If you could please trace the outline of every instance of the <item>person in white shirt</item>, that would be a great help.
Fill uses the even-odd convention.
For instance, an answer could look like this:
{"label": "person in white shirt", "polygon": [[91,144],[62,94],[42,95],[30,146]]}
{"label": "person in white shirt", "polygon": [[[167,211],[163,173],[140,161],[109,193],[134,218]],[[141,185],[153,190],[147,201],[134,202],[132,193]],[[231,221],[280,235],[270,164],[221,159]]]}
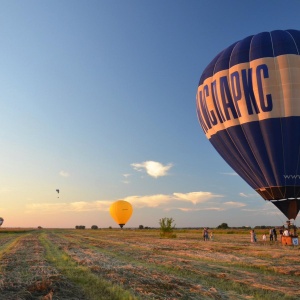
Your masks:
{"label": "person in white shirt", "polygon": [[283,236],[289,236],[290,235],[288,229],[285,229],[283,233]]}

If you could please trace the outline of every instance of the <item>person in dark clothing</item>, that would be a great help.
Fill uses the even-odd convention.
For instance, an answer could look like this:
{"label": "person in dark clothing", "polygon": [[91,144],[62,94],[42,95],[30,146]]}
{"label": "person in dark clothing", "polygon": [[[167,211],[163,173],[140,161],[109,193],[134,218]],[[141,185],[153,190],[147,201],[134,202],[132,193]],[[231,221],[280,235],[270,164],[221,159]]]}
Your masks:
{"label": "person in dark clothing", "polygon": [[271,241],[273,241],[273,231],[272,227],[269,231],[270,242]]}
{"label": "person in dark clothing", "polygon": [[273,235],[274,241],[277,241],[277,233],[276,228],[273,228]]}

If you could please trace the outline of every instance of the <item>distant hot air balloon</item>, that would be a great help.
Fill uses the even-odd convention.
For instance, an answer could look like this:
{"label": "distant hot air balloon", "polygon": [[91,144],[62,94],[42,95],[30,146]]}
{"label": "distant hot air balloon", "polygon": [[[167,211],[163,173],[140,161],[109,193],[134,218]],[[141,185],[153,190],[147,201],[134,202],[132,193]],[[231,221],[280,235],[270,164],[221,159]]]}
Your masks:
{"label": "distant hot air balloon", "polygon": [[[56,191],[59,195],[59,189],[56,189]],[[59,199],[59,196],[58,197]]]}
{"label": "distant hot air balloon", "polygon": [[289,219],[295,219],[300,209],[300,30],[276,30],[269,32],[264,32],[247,37],[233,44],[218,54],[205,69],[200,79],[196,99],[197,113],[200,125],[207,137],[215,148],[224,159],[244,180],[266,200],[270,201]]}
{"label": "distant hot air balloon", "polygon": [[4,221],[4,220],[1,216],[0,219],[0,226],[2,226],[2,225]]}
{"label": "distant hot air balloon", "polygon": [[119,224],[122,229],[124,225],[125,225],[130,218],[132,214],[133,211],[132,206],[129,202],[122,200],[121,200],[114,202],[110,207],[110,212],[111,216],[115,221],[118,225]]}

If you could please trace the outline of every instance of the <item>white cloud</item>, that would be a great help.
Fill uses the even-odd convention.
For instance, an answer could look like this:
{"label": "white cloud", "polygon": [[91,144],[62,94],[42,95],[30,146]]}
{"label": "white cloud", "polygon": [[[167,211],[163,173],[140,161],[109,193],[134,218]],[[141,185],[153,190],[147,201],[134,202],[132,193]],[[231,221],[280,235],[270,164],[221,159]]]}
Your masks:
{"label": "white cloud", "polygon": [[191,202],[194,204],[201,203],[205,202],[213,198],[223,197],[225,196],[221,195],[214,194],[210,192],[204,192],[200,191],[198,192],[180,193],[176,193],[172,194],[179,200],[183,200],[186,201]]}
{"label": "white cloud", "polygon": [[130,196],[125,198],[124,200],[130,202],[133,206],[138,207],[157,207],[164,204],[168,203],[173,200],[172,196],[163,194],[155,194],[157,195],[139,196]]}
{"label": "white cloud", "polygon": [[128,173],[127,174],[123,174],[123,177],[127,178],[132,175]]}
{"label": "white cloud", "polygon": [[68,177],[71,175],[69,173],[63,170],[62,169],[59,173],[60,176],[64,177]]}
{"label": "white cloud", "polygon": [[61,203],[32,203],[27,205],[26,208],[26,213],[38,212],[43,213],[47,213],[51,214],[59,212],[76,212],[93,211],[97,210],[102,211],[108,211],[110,206],[112,202],[110,201],[91,201],[93,202],[79,201],[81,202]]}
{"label": "white cloud", "polygon": [[185,212],[195,211],[199,209],[191,208],[180,207],[176,207],[174,208],[170,208],[166,209],[166,211],[177,210],[179,210]]}
{"label": "white cloud", "polygon": [[[224,197],[224,195],[220,195],[207,192],[200,191],[198,192],[163,194],[157,194],[140,196],[136,195],[123,198],[126,201],[130,202],[134,208],[157,208],[165,210],[178,210],[186,212],[191,211],[220,211],[247,206],[243,203],[230,201],[228,202],[223,202],[216,199]],[[27,213],[37,212],[42,213],[74,212],[101,211],[108,211],[111,204],[118,199],[110,201],[106,200],[100,201],[80,201],[68,203],[32,203],[27,205],[26,210]]]}
{"label": "white cloud", "polygon": [[199,211],[222,211],[226,209],[219,207],[207,207],[199,208],[193,207],[189,208],[181,207],[175,207],[166,209],[164,209],[168,211],[173,210],[179,210],[184,212]]}
{"label": "white cloud", "polygon": [[169,203],[179,202],[183,201],[188,202],[195,204],[207,202],[209,200],[213,198],[223,197],[223,195],[219,195],[208,192],[203,192],[199,192],[181,193],[165,194],[161,194],[141,196],[131,196],[124,199],[129,202],[138,207],[155,207]]}
{"label": "white cloud", "polygon": [[173,166],[173,164],[163,165],[162,163],[153,161],[144,161],[146,162],[138,163],[134,163],[130,165],[137,171],[143,171],[145,170],[148,175],[155,178],[168,175],[167,171]]}
{"label": "white cloud", "polygon": [[230,202],[225,202],[224,205],[232,207],[243,207],[247,205],[244,203],[238,202],[228,201]]}

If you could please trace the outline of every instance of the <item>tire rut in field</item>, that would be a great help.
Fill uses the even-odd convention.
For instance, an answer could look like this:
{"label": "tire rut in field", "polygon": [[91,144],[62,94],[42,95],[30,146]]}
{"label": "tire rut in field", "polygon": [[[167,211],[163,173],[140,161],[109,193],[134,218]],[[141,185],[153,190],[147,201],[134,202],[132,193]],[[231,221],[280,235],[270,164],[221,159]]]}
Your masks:
{"label": "tire rut in field", "polygon": [[55,268],[48,264],[44,257],[44,249],[38,239],[38,234],[34,233],[22,237],[9,253],[4,254],[0,262],[0,266],[1,270],[0,275],[0,289],[1,299],[10,300],[23,300],[42,299],[42,296],[51,295],[53,300],[82,300],[86,299],[82,291],[77,288],[72,282],[70,282],[58,272]]}

